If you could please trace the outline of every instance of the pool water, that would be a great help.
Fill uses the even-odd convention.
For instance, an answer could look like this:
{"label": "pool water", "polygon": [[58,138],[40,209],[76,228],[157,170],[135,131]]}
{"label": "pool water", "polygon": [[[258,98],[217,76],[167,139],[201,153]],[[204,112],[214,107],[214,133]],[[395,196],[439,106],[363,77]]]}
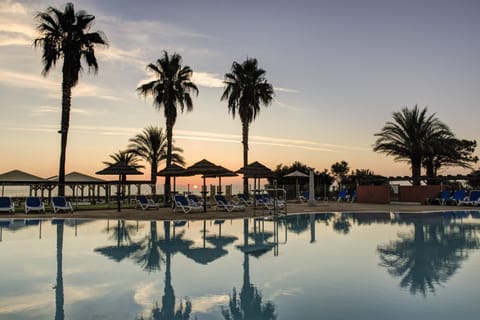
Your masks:
{"label": "pool water", "polygon": [[386,214],[307,214],[279,218],[191,221],[44,220],[0,220],[0,319],[263,319],[477,319],[480,311],[479,297],[480,293],[480,211],[467,212],[451,212],[428,218],[410,218]]}

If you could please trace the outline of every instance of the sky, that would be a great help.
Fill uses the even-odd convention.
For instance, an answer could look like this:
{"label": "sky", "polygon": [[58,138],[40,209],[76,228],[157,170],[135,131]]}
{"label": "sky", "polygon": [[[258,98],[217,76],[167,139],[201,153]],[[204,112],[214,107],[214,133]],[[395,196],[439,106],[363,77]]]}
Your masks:
{"label": "sky", "polygon": [[[229,115],[226,101],[219,101],[223,91],[223,78],[235,61],[242,62],[247,58],[255,58],[276,90],[273,104],[261,110],[249,131],[249,162],[258,161],[273,169],[279,164],[290,165],[296,160],[321,171],[342,160],[347,161],[351,169],[368,169],[385,176],[410,175],[409,165],[372,151],[375,136],[396,111],[416,105],[427,108],[451,128],[458,138],[478,141],[480,89],[480,2],[475,0],[389,1],[282,1],[208,1],[79,0],[74,2],[76,10],[84,10],[97,17],[91,31],[101,30],[106,34],[110,46],[97,48],[98,75],[82,72],[78,86],[73,89],[66,172],[75,171],[91,175],[102,169],[111,154],[126,149],[129,139],[151,125],[165,126],[164,114],[154,109],[151,97],[141,98],[134,89],[152,77],[145,66],[161,57],[162,51],[177,52],[194,71],[193,80],[199,88],[192,112],[179,114],[173,130],[175,145],[183,148],[187,166],[204,158],[233,170],[242,168],[241,121]],[[61,61],[46,77],[42,76],[41,50],[33,47],[32,42],[37,36],[35,14],[51,6],[63,9],[65,2],[50,0],[21,1],[0,0],[0,146],[2,151],[0,173],[18,169],[43,177],[57,176],[60,147]],[[442,173],[465,173],[463,169],[453,168]]]}

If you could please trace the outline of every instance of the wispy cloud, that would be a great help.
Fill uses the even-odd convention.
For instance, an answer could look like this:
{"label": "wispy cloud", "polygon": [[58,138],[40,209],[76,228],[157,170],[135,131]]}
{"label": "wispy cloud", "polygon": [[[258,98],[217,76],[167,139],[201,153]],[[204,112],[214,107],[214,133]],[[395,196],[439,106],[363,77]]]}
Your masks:
{"label": "wispy cloud", "polygon": [[[40,106],[32,109],[30,113],[31,116],[38,116],[42,115],[56,113],[54,114],[59,114],[61,111],[60,107],[46,106]],[[73,114],[78,114],[86,116],[96,116],[105,113],[97,110],[84,109],[76,107],[72,108],[70,112]]]}
{"label": "wispy cloud", "polygon": [[32,19],[33,15],[23,4],[7,0],[0,3],[0,46],[21,45],[30,46],[36,35],[36,31]]}
{"label": "wispy cloud", "polygon": [[[331,144],[299,139],[282,138],[263,136],[256,136],[252,135],[249,140],[249,144],[254,145],[261,145],[285,148],[290,149],[300,149],[313,151],[328,152],[357,151],[367,151],[371,149],[357,146]],[[174,140],[202,141],[211,142],[232,143],[239,144],[241,140],[241,135],[210,132],[203,131],[181,130],[174,130]],[[142,128],[126,127],[121,128],[117,127],[99,126],[84,126],[72,125],[70,130],[78,132],[90,133],[94,132],[103,135],[116,135],[128,137],[137,134],[143,130]],[[58,130],[57,126],[47,125],[27,125],[19,126],[12,124],[0,124],[4,130],[27,131],[54,131]]]}
{"label": "wispy cloud", "polygon": [[275,103],[281,108],[293,111],[303,111],[304,109],[300,107],[294,106],[281,102],[277,99],[274,99]]}
{"label": "wispy cloud", "polygon": [[274,90],[277,91],[288,93],[300,93],[300,91],[296,89],[291,89],[279,87],[274,86]]}
{"label": "wispy cloud", "polygon": [[43,77],[39,74],[24,73],[22,72],[0,69],[0,81],[6,85],[17,87],[35,89],[46,90],[50,92],[60,92],[60,83],[49,78]]}
{"label": "wispy cloud", "polygon": [[192,81],[197,85],[200,86],[212,88],[223,88],[224,86],[223,80],[220,76],[220,75],[215,73],[201,72],[194,72],[192,77]]}
{"label": "wispy cloud", "polygon": [[[44,77],[39,74],[35,74],[15,71],[0,69],[0,82],[8,86],[41,90],[48,92],[49,96],[54,97],[58,97],[61,92],[61,84],[58,76]],[[119,97],[107,94],[101,87],[85,83],[86,82],[80,82],[72,91],[75,96],[84,97],[94,97],[109,100],[122,100]]]}

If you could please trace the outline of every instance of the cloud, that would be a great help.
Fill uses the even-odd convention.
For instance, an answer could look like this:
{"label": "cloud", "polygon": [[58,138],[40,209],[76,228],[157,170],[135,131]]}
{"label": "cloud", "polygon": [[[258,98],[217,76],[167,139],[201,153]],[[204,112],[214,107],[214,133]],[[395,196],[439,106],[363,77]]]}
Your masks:
{"label": "cloud", "polygon": [[196,85],[211,88],[223,88],[224,86],[223,80],[220,76],[220,75],[215,73],[201,72],[194,72],[192,78],[192,80]]}
{"label": "cloud", "polygon": [[279,101],[280,100],[274,99],[275,103],[281,108],[297,112],[299,111],[303,111],[304,109],[300,107],[293,106]]}
{"label": "cloud", "polygon": [[[371,149],[355,146],[330,144],[307,140],[259,136],[250,136],[249,144],[254,145],[262,145],[292,149],[300,149],[313,151],[330,152],[355,151],[367,151]],[[239,144],[241,140],[241,135],[237,134],[228,134],[202,131],[182,130],[174,130],[174,139],[179,140],[200,141],[213,142],[232,143]],[[124,127],[92,126],[83,126],[73,125],[69,128],[78,132],[89,133],[94,132],[98,134],[107,135],[131,136],[141,132],[144,128]],[[45,125],[23,125],[19,126],[14,124],[0,124],[4,130],[21,131],[54,131],[58,130],[57,126]],[[48,107],[46,111],[50,110]]]}
{"label": "cloud", "polygon": [[32,41],[37,35],[34,25],[33,16],[23,4],[10,1],[6,1],[0,4],[0,46],[6,46],[17,45],[30,46],[32,45]]}
{"label": "cloud", "polygon": [[288,93],[300,93],[300,91],[296,89],[291,89],[279,87],[274,86],[274,90],[277,91]]}
{"label": "cloud", "polygon": [[[4,83],[6,85],[14,87],[35,89],[40,90],[47,91],[50,97],[58,97],[61,93],[61,83],[58,76],[44,77],[39,74],[34,74],[22,72],[0,69],[0,83]],[[93,97],[108,100],[113,100],[117,101],[122,99],[119,97],[107,94],[103,88],[83,82],[79,82],[77,86],[72,89],[73,94],[78,97]]]}
{"label": "cloud", "polygon": [[[40,107],[35,107],[31,109],[30,115],[32,116],[36,116],[55,113],[56,114],[60,114],[62,108],[58,107],[46,106],[38,106]],[[83,109],[81,108],[76,107],[71,109],[70,113],[74,114],[78,114],[86,116],[96,116],[100,114],[103,114],[105,112],[100,112],[96,110]]]}
{"label": "cloud", "polygon": [[51,92],[60,93],[60,83],[49,78],[44,77],[39,74],[34,74],[15,71],[0,69],[0,82],[1,82],[9,86],[24,88],[36,89],[45,90]]}

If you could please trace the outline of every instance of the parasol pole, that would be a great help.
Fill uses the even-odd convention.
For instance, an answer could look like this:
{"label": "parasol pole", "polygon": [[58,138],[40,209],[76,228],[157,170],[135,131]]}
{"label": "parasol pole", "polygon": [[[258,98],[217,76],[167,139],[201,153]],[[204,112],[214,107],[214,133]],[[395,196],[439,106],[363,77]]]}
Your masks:
{"label": "parasol pole", "polygon": [[204,174],[203,176],[203,191],[202,189],[203,197],[203,202],[204,212],[208,211],[205,209],[207,208],[206,201],[206,192],[207,194],[206,187],[206,178]]}

